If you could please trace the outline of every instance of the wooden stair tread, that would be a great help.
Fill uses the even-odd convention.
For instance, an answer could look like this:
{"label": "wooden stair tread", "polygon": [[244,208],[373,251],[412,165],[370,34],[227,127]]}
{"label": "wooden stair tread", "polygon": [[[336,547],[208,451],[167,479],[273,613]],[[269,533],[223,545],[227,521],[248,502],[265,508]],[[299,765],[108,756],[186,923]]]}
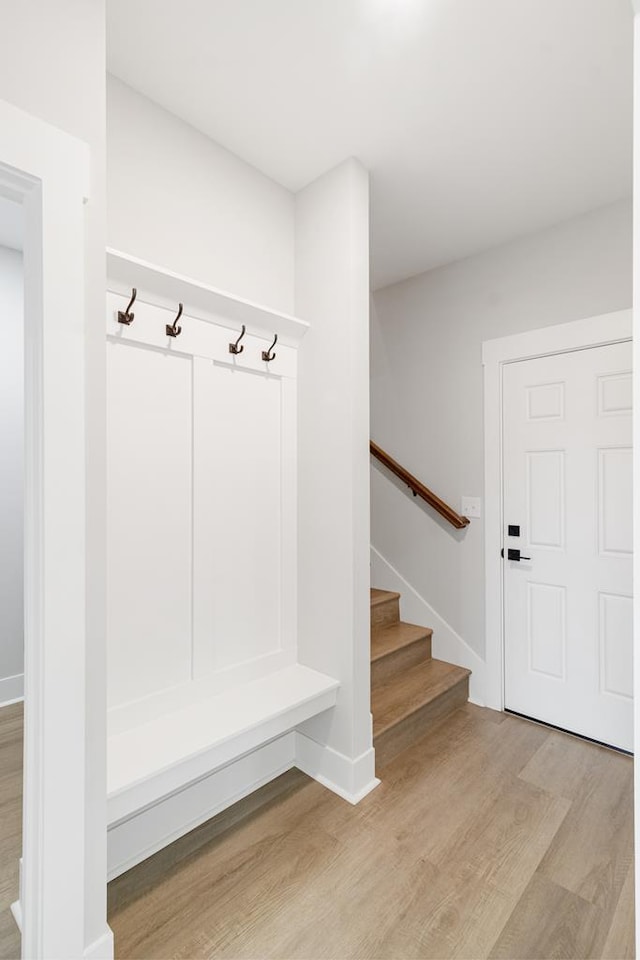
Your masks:
{"label": "wooden stair tread", "polygon": [[372,607],[373,607],[391,600],[396,600],[400,598],[400,594],[396,592],[388,591],[372,588],[370,589],[370,602]]}
{"label": "wooden stair tread", "polygon": [[433,631],[429,628],[400,621],[383,626],[373,627],[371,633],[371,662],[374,662],[402,648],[420,640],[431,638]]}
{"label": "wooden stair tread", "polygon": [[391,678],[388,683],[381,685],[373,690],[371,702],[373,717],[373,728],[374,738],[388,730],[421,708],[431,703],[470,677],[470,670],[440,660],[430,659],[408,669],[404,674]]}

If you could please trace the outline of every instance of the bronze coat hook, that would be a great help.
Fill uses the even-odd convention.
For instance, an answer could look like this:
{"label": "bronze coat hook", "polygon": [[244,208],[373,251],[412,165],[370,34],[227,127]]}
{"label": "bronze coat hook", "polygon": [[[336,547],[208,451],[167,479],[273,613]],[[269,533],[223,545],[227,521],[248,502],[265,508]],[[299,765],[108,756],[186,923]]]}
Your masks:
{"label": "bronze coat hook", "polygon": [[278,339],[278,334],[274,334],[274,339],[268,351],[262,351],[262,360],[266,362],[272,361],[276,356],[276,354],[272,352],[276,344]]}
{"label": "bronze coat hook", "polygon": [[183,308],[183,304],[179,302],[179,308],[178,313],[174,321],[173,325],[166,324],[166,335],[170,337],[177,337],[182,331],[182,327],[178,326],[178,322],[182,314]]}
{"label": "bronze coat hook", "polygon": [[244,349],[244,345],[242,346],[238,346],[242,338],[244,337],[246,329],[245,325],[243,323],[241,332],[235,343],[229,343],[229,353],[236,355],[242,353]]}
{"label": "bronze coat hook", "polygon": [[134,314],[130,311],[136,299],[137,293],[137,289],[132,287],[132,295],[128,305],[125,311],[118,311],[117,315],[117,319],[120,324],[130,325],[134,319]]}

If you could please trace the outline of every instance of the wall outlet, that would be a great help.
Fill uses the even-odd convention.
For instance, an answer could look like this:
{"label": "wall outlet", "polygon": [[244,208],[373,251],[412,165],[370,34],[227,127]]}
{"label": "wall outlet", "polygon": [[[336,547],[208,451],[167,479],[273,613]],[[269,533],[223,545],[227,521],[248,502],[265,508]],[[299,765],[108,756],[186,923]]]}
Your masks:
{"label": "wall outlet", "polygon": [[481,498],[477,497],[469,497],[463,496],[461,499],[461,511],[462,515],[467,517],[470,519],[479,519],[481,516]]}

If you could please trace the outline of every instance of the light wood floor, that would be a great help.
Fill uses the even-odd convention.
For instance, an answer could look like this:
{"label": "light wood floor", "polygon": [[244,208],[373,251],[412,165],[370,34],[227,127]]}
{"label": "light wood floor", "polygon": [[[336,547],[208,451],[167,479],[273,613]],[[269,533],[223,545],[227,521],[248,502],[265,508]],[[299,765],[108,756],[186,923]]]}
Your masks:
{"label": "light wood floor", "polygon": [[[632,958],[633,954],[632,761],[627,757],[527,722],[467,705],[382,770],[383,784],[354,808],[294,770],[110,884],[110,914],[118,958],[449,958]],[[16,862],[20,848],[20,711],[9,707],[0,713],[0,957],[17,958],[20,943],[7,907],[16,894]]]}
{"label": "light wood floor", "polygon": [[633,954],[632,761],[625,756],[519,719],[466,705],[382,770],[383,784],[354,808],[297,772],[291,772],[112,883],[108,894],[118,958],[572,958],[632,958]]}
{"label": "light wood floor", "polygon": [[22,703],[0,708],[0,957],[14,960],[20,956],[20,936],[9,906],[18,898],[18,864],[22,847],[22,790],[23,714]]}

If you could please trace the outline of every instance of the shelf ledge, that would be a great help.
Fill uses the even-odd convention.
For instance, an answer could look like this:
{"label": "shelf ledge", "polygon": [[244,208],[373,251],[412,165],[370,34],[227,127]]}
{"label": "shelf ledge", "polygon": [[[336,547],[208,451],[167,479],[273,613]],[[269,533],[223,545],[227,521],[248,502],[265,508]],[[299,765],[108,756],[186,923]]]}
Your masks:
{"label": "shelf ledge", "polygon": [[208,321],[216,322],[234,328],[244,323],[249,333],[262,333],[271,336],[277,332],[281,342],[290,345],[298,344],[310,327],[306,321],[239,297],[227,292],[152,264],[112,248],[107,248],[107,266],[108,290],[128,296],[133,286],[137,289],[139,299],[159,306],[173,307],[182,301],[185,315]]}

